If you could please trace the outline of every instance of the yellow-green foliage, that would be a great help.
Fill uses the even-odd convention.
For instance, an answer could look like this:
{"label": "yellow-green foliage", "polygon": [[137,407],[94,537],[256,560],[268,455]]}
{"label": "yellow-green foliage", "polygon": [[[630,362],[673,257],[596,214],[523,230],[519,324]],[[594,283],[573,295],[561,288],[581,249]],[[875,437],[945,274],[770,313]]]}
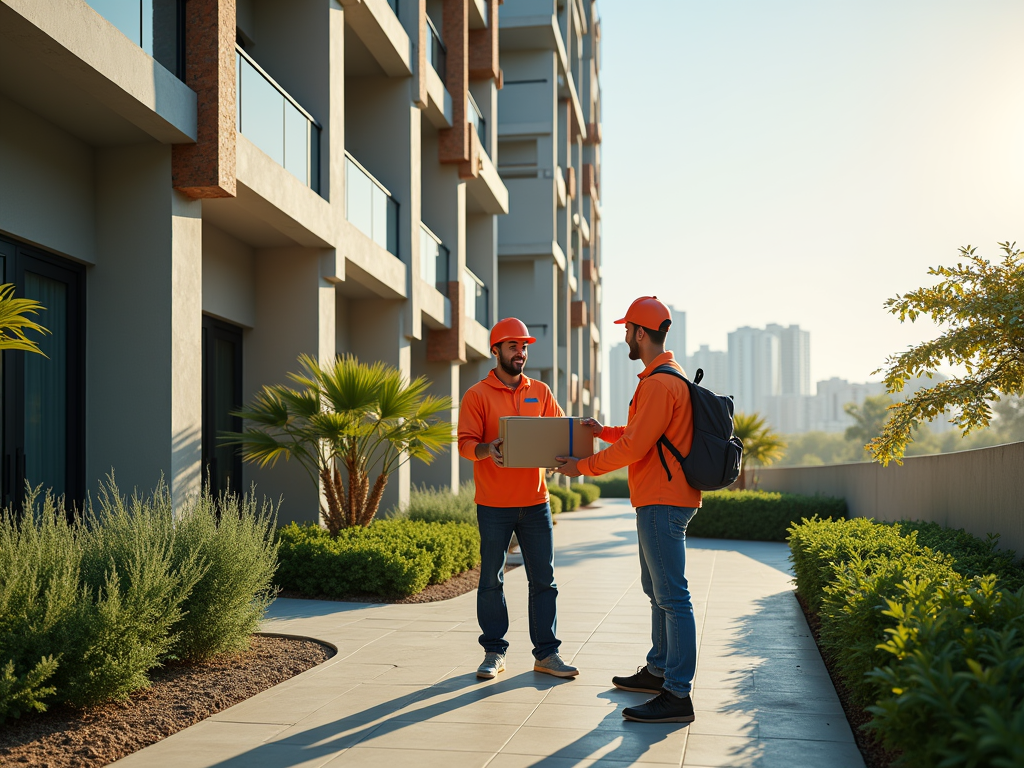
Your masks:
{"label": "yellow-green foliage", "polygon": [[549,484],[548,486],[549,495],[560,499],[562,506],[562,511],[568,512],[576,510],[580,506],[582,499],[580,494],[560,486]]}
{"label": "yellow-green foliage", "polygon": [[572,490],[579,494],[582,500],[581,506],[588,506],[601,497],[601,487],[592,483],[573,483]]}

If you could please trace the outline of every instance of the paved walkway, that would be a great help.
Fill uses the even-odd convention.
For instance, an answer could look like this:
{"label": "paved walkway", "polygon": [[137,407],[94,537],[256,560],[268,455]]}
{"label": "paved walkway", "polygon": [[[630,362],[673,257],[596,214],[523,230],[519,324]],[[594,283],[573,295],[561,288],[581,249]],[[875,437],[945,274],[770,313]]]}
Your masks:
{"label": "paved walkway", "polygon": [[512,621],[507,671],[492,681],[477,681],[474,672],[482,654],[476,640],[475,592],[444,602],[415,605],[374,605],[294,600],[276,600],[264,630],[320,638],[336,645],[340,652],[326,663],[116,763],[121,768],[190,768],[194,767],[255,768],[370,766],[442,766],[446,768],[582,768],[586,766],[730,766],[862,768],[863,764],[833,688],[792,591],[784,544],[691,539],[687,567],[696,609],[699,657],[693,696],[697,718],[689,727],[632,723],[621,718],[621,709],[650,697],[611,688],[610,676],[633,672],[649,648],[649,604],[640,589],[634,513],[625,500],[605,500],[592,509],[561,515],[555,529],[561,651],[582,670],[578,678],[566,681],[533,672],[526,615],[527,582],[522,567],[506,575],[506,591]]}

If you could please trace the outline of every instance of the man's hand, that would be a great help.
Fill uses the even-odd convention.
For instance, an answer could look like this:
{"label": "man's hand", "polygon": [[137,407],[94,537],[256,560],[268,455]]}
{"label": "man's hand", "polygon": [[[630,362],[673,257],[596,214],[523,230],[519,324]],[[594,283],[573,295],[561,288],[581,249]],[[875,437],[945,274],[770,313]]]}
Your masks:
{"label": "man's hand", "polygon": [[602,424],[596,419],[592,417],[586,417],[580,423],[591,428],[595,437],[599,437],[604,428]]}
{"label": "man's hand", "polygon": [[577,467],[578,459],[571,457],[563,457],[559,456],[555,459],[560,462],[561,466],[554,468],[554,472],[562,474],[571,477],[577,477],[582,474]]}
{"label": "man's hand", "polygon": [[476,447],[475,452],[478,459],[483,460],[489,456],[494,463],[499,467],[503,467],[503,456],[499,447],[503,442],[502,438],[498,438],[489,443],[479,443]]}

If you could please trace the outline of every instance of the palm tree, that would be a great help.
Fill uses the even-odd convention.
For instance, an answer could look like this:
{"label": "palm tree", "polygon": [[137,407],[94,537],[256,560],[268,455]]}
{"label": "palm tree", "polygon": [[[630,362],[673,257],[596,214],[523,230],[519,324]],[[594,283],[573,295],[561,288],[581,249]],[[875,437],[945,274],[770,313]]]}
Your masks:
{"label": "palm tree", "polygon": [[[399,370],[383,363],[362,364],[352,355],[340,356],[324,368],[313,358],[304,354],[299,359],[303,371],[288,376],[296,386],[266,385],[246,408],[235,414],[251,423],[242,433],[222,433],[223,443],[241,445],[244,460],[263,466],[273,466],[280,457],[297,459],[315,483],[321,484],[325,501],[321,512],[332,537],[344,527],[369,525],[375,516],[390,474],[412,457],[429,463],[437,453],[454,440],[451,422],[435,417],[451,408],[451,398],[426,395],[429,382],[424,376],[408,383]],[[348,483],[346,488],[340,468],[344,467]],[[374,471],[378,472],[371,488],[370,478]]]}
{"label": "palm tree", "polygon": [[734,435],[741,440],[743,447],[740,474],[740,489],[746,489],[746,467],[748,463],[757,466],[769,466],[784,455],[786,444],[770,427],[762,416],[756,413],[748,414],[737,412],[734,418]]}
{"label": "palm tree", "polygon": [[2,284],[0,288],[0,351],[6,349],[27,351],[45,355],[39,348],[36,342],[28,338],[25,332],[28,330],[46,334],[48,330],[26,316],[30,314],[37,314],[39,310],[44,309],[38,302],[30,299],[12,297],[16,287],[12,284]]}

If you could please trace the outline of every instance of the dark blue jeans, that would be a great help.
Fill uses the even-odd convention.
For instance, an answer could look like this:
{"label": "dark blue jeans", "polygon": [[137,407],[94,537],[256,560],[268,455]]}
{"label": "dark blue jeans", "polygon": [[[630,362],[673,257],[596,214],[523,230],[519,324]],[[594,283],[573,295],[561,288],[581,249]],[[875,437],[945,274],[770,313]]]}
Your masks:
{"label": "dark blue jeans", "polygon": [[685,542],[686,527],[697,509],[663,505],[637,507],[637,520],[642,588],[651,601],[652,613],[652,648],[647,657],[647,666],[652,673],[664,677],[664,687],[672,693],[682,697],[690,694],[696,663],[696,644],[694,615],[685,572],[686,549]]}
{"label": "dark blue jeans", "polygon": [[559,648],[560,642],[556,637],[556,609],[557,587],[554,581],[552,520],[549,503],[526,507],[501,507],[477,506],[478,522],[481,538],[481,572],[477,598],[478,621],[482,631],[479,640],[485,651],[505,653],[509,644],[505,638],[509,625],[508,612],[503,590],[505,557],[514,532],[518,540],[529,584],[529,628],[535,658],[544,659]]}

